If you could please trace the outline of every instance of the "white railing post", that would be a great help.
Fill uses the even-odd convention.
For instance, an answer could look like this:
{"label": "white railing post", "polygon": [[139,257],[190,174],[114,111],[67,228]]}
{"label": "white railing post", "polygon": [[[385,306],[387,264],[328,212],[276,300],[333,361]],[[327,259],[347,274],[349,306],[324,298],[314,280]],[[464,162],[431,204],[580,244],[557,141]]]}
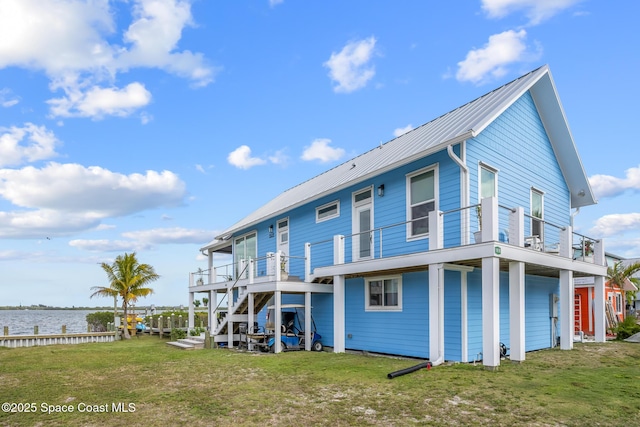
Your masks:
{"label": "white railing post", "polygon": [[333,237],[334,259],[334,265],[344,264],[345,260],[345,246],[344,242],[345,240],[343,235],[336,235]]}
{"label": "white railing post", "polygon": [[189,273],[189,287],[195,286],[194,285],[194,274],[196,273]]}
{"label": "white railing post", "polygon": [[489,197],[481,200],[482,220],[482,242],[498,241],[498,201],[496,197]]}
{"label": "white railing post", "polygon": [[311,244],[309,243],[305,243],[305,276],[304,281],[307,282],[311,282]]}
{"label": "white railing post", "polygon": [[559,256],[567,258],[573,258],[573,254],[572,241],[573,230],[571,226],[567,226],[560,231],[559,240]]}
{"label": "white railing post", "polygon": [[520,247],[524,247],[524,208],[519,206],[514,209],[510,212],[509,221],[509,228],[508,243]]}
{"label": "white railing post", "polygon": [[248,269],[249,279],[249,284],[253,284],[254,282],[254,273],[255,265],[254,260],[253,258],[249,258],[249,265]]}
{"label": "white railing post", "polygon": [[281,264],[283,255],[281,251],[277,251],[276,253],[275,262],[275,280],[280,282],[281,278]]}
{"label": "white railing post", "polygon": [[604,242],[601,238],[600,240],[596,240],[594,246],[594,263],[597,265],[606,266],[605,253],[605,247]]}
{"label": "white railing post", "polygon": [[437,211],[433,210],[428,214],[429,234],[429,250],[435,250],[443,248],[443,238],[444,232],[443,228],[442,211]]}
{"label": "white railing post", "polygon": [[216,267],[212,267],[210,270],[209,280],[209,284],[213,284],[217,282],[217,269]]}

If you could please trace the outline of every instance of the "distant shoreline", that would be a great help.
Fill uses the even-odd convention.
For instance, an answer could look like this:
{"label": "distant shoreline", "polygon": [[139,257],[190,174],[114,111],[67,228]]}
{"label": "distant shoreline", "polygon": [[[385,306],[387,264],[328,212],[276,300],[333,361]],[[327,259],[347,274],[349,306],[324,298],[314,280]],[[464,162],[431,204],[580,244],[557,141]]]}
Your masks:
{"label": "distant shoreline", "polygon": [[[113,305],[109,306],[87,307],[74,307],[76,306],[68,307],[46,306],[42,306],[0,306],[0,310],[83,310],[106,311],[113,311],[114,309]],[[169,306],[155,306],[155,309],[164,311],[169,310],[179,310],[179,307]],[[135,311],[146,310],[150,309],[150,306],[136,307],[130,308],[130,310]],[[118,311],[122,310],[122,306],[118,306]],[[185,308],[186,311],[186,305]]]}

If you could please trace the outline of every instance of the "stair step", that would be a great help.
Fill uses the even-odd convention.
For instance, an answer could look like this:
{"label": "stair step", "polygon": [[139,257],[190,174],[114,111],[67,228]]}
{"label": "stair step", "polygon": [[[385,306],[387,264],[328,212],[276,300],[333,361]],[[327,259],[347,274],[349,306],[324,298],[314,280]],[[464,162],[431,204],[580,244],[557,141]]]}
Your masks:
{"label": "stair step", "polygon": [[203,348],[204,346],[204,339],[196,339],[191,338],[187,339],[179,339],[178,342],[183,344],[190,345],[194,347]]}
{"label": "stair step", "polygon": [[172,346],[177,347],[184,350],[193,350],[197,348],[193,345],[187,344],[180,342],[167,342],[168,345]]}

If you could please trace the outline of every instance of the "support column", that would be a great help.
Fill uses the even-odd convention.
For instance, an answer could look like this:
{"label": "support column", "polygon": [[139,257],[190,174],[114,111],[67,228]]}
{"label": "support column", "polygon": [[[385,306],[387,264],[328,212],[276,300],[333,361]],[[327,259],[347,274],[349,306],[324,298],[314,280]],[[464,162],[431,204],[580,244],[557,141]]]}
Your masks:
{"label": "support column", "polygon": [[525,270],[525,264],[521,262],[509,262],[509,301],[510,323],[510,359],[515,362],[523,362],[525,359]]}
{"label": "support column", "polygon": [[573,348],[574,330],[574,295],[573,272],[568,270],[560,270],[560,305],[559,309],[560,313],[560,348],[563,350],[570,350]]}
{"label": "support column", "polygon": [[281,342],[282,332],[282,324],[281,301],[281,291],[274,291],[274,318],[275,340],[274,345],[275,353],[280,353],[282,350]]}
{"label": "support column", "polygon": [[188,324],[190,329],[194,328],[195,326],[194,318],[195,314],[194,305],[194,292],[189,292],[188,311]]}
{"label": "support column", "polygon": [[469,361],[468,358],[468,275],[466,271],[460,271],[461,283],[461,351],[461,362],[465,363]]}
{"label": "support column", "polygon": [[[255,294],[250,292],[247,296],[248,302],[248,314],[247,333],[253,332],[253,325],[255,321],[255,305],[254,300]],[[247,344],[247,349],[251,351],[253,350],[253,345],[247,337],[248,346]]]}
{"label": "support column", "polygon": [[217,291],[211,290],[208,294],[209,301],[208,306],[208,331],[212,331],[216,323],[214,322],[215,318],[215,307],[217,307]]}
{"label": "support column", "polygon": [[[334,325],[334,341],[333,345],[334,353],[341,353],[345,352],[345,277],[338,275],[333,277],[333,296],[334,302],[333,307],[334,313],[333,317]],[[344,236],[337,234],[334,238],[334,265],[344,264],[345,257],[344,244]]]}
{"label": "support column", "polygon": [[334,340],[333,347],[334,353],[345,353],[345,281],[344,276],[334,276],[333,282],[333,296],[334,302],[333,306],[334,314]]}
{"label": "support column", "polygon": [[233,288],[232,283],[228,284],[227,295],[227,332],[228,348],[234,348],[234,340],[233,333],[234,325],[232,321],[233,297]]}
{"label": "support column", "polygon": [[311,292],[305,292],[305,320],[304,318],[305,326],[305,350],[310,352],[312,343],[312,316],[311,309],[312,311],[311,302]]}
{"label": "support column", "polygon": [[[500,312],[499,297],[499,258],[482,258],[482,315],[483,337],[483,365],[490,370],[494,370],[498,368],[500,364],[500,353],[499,349],[500,339],[500,333],[499,316]],[[483,222],[484,220],[484,210],[483,212]]]}
{"label": "support column", "polygon": [[429,292],[429,359],[432,365],[436,366],[444,362],[444,273],[443,264],[431,264],[429,267],[429,284],[428,288]]}
{"label": "support column", "polygon": [[606,332],[605,295],[605,278],[601,276],[594,276],[594,326],[595,342],[606,342]]}

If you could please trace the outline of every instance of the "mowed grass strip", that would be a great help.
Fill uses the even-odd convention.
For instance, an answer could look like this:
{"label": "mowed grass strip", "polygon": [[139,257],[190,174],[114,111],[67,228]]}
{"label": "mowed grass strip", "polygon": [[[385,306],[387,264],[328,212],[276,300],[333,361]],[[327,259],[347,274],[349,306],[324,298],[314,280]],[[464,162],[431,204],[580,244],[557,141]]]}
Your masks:
{"label": "mowed grass strip", "polygon": [[[575,344],[573,351],[550,350],[528,353],[526,363],[514,364],[505,359],[497,372],[486,371],[480,364],[445,365],[419,371],[389,380],[386,374],[417,364],[417,360],[323,352],[289,352],[277,355],[241,352],[227,349],[184,351],[169,347],[158,337],[143,336],[132,340],[107,343],[10,349],[0,348],[0,401],[36,408],[35,412],[0,413],[0,425],[13,426],[97,426],[180,425],[199,426],[222,425],[344,426],[363,425],[520,425],[533,426],[636,425],[640,416],[640,344],[619,342]],[[73,412],[59,412],[65,408],[73,408]]]}

